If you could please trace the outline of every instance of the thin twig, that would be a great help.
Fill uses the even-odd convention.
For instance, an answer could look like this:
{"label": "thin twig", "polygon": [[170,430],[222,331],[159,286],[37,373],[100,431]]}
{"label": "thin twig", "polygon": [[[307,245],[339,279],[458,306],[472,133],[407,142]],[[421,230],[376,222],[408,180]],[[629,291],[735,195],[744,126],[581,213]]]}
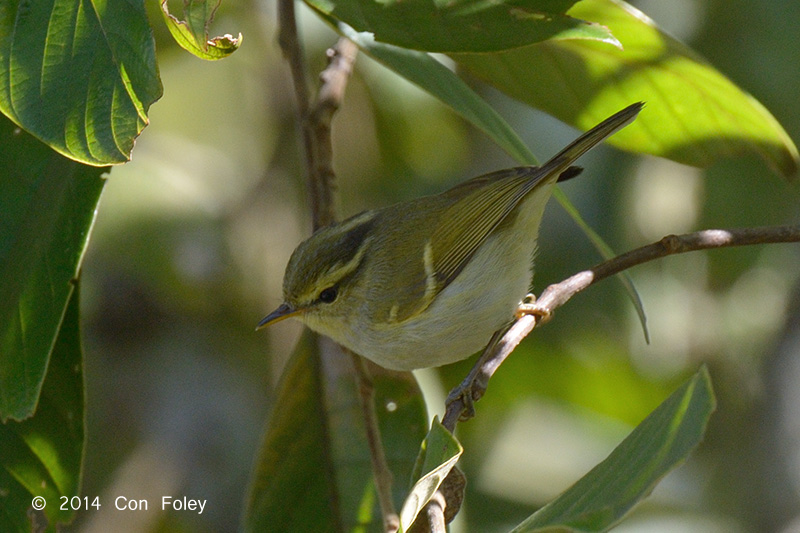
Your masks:
{"label": "thin twig", "polygon": [[[311,102],[305,64],[296,25],[294,0],[279,0],[278,6],[279,22],[279,43],[290,66],[297,103],[305,154],[308,188],[312,214],[312,223],[315,230],[333,223],[336,219],[334,197],[336,188],[332,160],[331,123],[343,100],[345,91],[358,51],[357,46],[346,38],[340,38],[335,47],[328,50],[329,64],[320,75],[321,85],[315,101]],[[353,353],[354,368],[358,384],[358,391],[363,414],[377,494],[383,517],[384,527],[387,532],[398,531],[399,519],[393,505],[391,492],[392,478],[382,445],[374,401],[374,389],[363,359]]]}
{"label": "thin twig", "polygon": [[364,358],[346,349],[351,356],[356,376],[361,409],[363,414],[373,473],[375,480],[379,504],[382,513],[384,524],[384,530],[388,533],[396,532],[399,528],[399,517],[394,508],[391,492],[392,480],[392,474],[387,462],[380,434],[377,414],[375,410],[375,392],[372,378]]}
{"label": "thin twig", "polygon": [[320,75],[322,83],[315,100],[311,101],[307,72],[296,26],[294,0],[278,0],[279,31],[278,40],[284,55],[290,66],[304,147],[313,229],[317,229],[330,224],[336,220],[334,196],[336,188],[332,163],[331,122],[344,97],[345,88],[358,52],[357,46],[346,38],[341,38],[334,48],[328,50],[329,65]]}
{"label": "thin twig", "polygon": [[[332,164],[331,122],[342,101],[347,82],[351,74],[358,51],[357,46],[346,38],[340,38],[335,47],[328,50],[329,66],[320,74],[321,86],[304,127],[306,137],[310,139],[311,148],[309,184],[315,228],[324,227],[335,221],[335,175]],[[399,530],[399,518],[394,508],[392,497],[392,475],[383,449],[375,406],[372,382],[364,360],[359,356],[353,353],[354,367],[358,384],[358,391],[363,414],[376,490],[382,514],[385,531],[390,533]]]}
{"label": "thin twig", "polygon": [[347,82],[351,74],[358,51],[357,45],[342,36],[335,46],[327,51],[329,63],[327,68],[320,75],[322,84],[315,103],[304,125],[305,135],[310,138],[311,146],[314,152],[313,165],[310,169],[310,180],[313,220],[315,228],[326,226],[336,221],[334,196],[336,189],[336,182],[333,167],[333,155],[331,139],[331,126],[333,117],[343,100]]}
{"label": "thin twig", "polygon": [[278,9],[279,26],[278,31],[278,42],[284,56],[290,67],[297,105],[302,121],[308,114],[310,98],[304,58],[297,30],[294,0],[278,0]]}
{"label": "thin twig", "polygon": [[450,431],[454,431],[457,421],[473,416],[472,403],[482,397],[486,390],[489,379],[504,360],[525,337],[538,325],[549,320],[555,310],[566,303],[576,294],[597,282],[634,266],[675,254],[717,248],[772,243],[800,242],[800,225],[725,230],[713,229],[682,235],[669,235],[656,242],[631,251],[601,263],[590,269],[578,273],[559,283],[548,286],[530,309],[524,312],[505,332],[499,340],[493,340],[481,356],[465,381],[448,396],[446,411],[442,422]]}
{"label": "thin twig", "polygon": [[307,181],[309,185],[309,196],[312,209],[313,228],[317,230],[316,187],[316,181],[313,170],[316,165],[314,160],[315,156],[314,144],[310,129],[306,127],[309,118],[310,108],[310,93],[306,67],[303,53],[297,29],[294,0],[279,0],[277,5],[279,22],[278,35],[278,41],[284,57],[289,64],[295,95],[298,116],[305,155],[304,161],[306,165]]}
{"label": "thin twig", "polygon": [[444,495],[441,491],[436,491],[420,513],[417,518],[409,529],[407,533],[447,533],[445,510],[448,503]]}

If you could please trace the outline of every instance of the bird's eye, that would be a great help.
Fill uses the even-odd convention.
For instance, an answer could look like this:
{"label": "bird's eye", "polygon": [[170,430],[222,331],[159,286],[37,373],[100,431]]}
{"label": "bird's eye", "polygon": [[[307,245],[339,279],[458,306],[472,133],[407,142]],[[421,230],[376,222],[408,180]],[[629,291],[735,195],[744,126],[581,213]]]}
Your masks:
{"label": "bird's eye", "polygon": [[329,287],[321,291],[319,295],[319,300],[324,303],[332,303],[337,297],[338,293],[337,288],[333,287]]}

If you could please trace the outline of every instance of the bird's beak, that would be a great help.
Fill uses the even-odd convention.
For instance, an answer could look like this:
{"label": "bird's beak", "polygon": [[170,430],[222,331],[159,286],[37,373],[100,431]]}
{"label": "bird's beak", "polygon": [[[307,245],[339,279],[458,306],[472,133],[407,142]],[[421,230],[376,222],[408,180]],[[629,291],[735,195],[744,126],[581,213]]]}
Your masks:
{"label": "bird's beak", "polygon": [[276,309],[270,313],[258,323],[256,330],[259,330],[265,327],[291,317],[298,315],[301,310],[297,309],[286,303],[283,303]]}

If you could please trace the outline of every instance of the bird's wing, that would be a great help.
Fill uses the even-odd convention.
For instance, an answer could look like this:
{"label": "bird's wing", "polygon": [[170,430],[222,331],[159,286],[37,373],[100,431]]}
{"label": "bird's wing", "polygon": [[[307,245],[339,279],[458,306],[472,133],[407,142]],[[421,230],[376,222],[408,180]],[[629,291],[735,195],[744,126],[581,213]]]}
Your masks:
{"label": "bird's wing", "polygon": [[423,246],[424,278],[420,274],[391,310],[390,322],[398,322],[414,317],[423,311],[433,302],[440,292],[454,280],[488,237],[516,207],[523,198],[539,185],[552,181],[563,173],[574,174],[571,165],[577,158],[609,136],[635,119],[642,107],[643,103],[636,103],[613,115],[579,137],[540,167],[518,167],[499,171],[472,179],[442,194],[450,198],[452,202],[437,221],[431,238]]}

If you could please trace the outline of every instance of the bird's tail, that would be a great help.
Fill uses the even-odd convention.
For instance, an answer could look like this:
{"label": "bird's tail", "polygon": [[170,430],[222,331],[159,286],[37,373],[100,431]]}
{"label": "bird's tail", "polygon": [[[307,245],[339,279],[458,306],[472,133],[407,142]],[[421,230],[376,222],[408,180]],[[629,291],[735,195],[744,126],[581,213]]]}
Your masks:
{"label": "bird's tail", "polygon": [[570,166],[575,160],[602,141],[634,120],[644,106],[644,102],[638,102],[627,107],[606,119],[579,137],[554,156],[546,163],[539,168],[547,171],[542,174],[547,175],[553,172],[559,174]]}

